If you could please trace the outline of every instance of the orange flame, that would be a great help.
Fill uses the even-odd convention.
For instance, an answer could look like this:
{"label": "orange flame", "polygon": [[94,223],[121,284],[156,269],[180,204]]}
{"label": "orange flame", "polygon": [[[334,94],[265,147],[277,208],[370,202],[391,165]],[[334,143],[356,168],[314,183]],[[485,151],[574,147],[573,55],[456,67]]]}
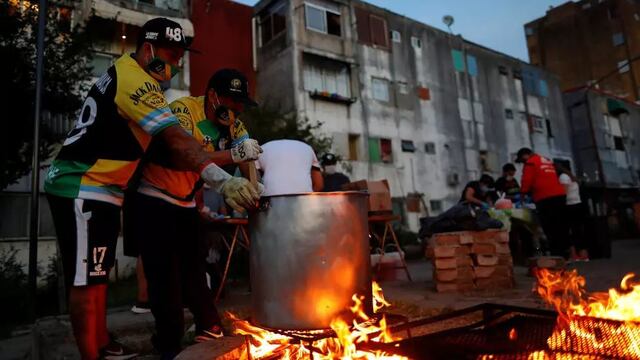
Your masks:
{"label": "orange flame", "polygon": [[[306,345],[314,347],[313,360],[406,360],[406,357],[390,354],[383,351],[367,351],[358,349],[356,345],[371,342],[391,342],[397,339],[391,334],[384,316],[380,319],[379,324],[375,324],[365,312],[362,301],[365,297],[353,295],[352,299],[354,303],[350,308],[355,317],[350,326],[346,320],[339,317],[333,320],[330,325],[336,336],[335,338],[322,339]],[[250,353],[245,352],[240,359],[259,359],[276,355],[285,360],[296,360],[309,359],[312,353],[304,344],[293,343],[291,338],[284,335],[274,333],[252,325],[248,322],[237,318],[231,313],[226,314],[234,322],[235,334],[250,336]],[[372,287],[373,303],[374,312],[377,312],[383,308],[390,305],[385,299],[379,285],[373,281]]]}
{"label": "orange flame", "polygon": [[[552,271],[545,269],[541,269],[536,273],[538,280],[537,289],[538,293],[544,300],[553,305],[559,314],[558,325],[547,342],[551,350],[571,350],[572,342],[579,340],[586,343],[597,352],[603,354],[611,353],[623,357],[640,358],[640,284],[631,282],[635,274],[628,274],[621,280],[620,289],[610,289],[604,293],[587,293],[585,288],[586,280],[575,271]],[[601,323],[590,321],[586,317],[620,321],[623,324],[607,323]],[[539,354],[531,353],[529,359],[547,359]]]}

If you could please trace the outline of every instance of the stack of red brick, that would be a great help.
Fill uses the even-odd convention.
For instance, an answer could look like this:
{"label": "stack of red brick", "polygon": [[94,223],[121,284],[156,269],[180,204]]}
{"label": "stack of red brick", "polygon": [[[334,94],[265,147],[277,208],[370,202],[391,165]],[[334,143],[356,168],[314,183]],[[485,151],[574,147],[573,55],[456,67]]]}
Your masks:
{"label": "stack of red brick", "polygon": [[427,256],[432,260],[433,268],[433,276],[438,292],[468,291],[478,289],[489,289],[510,288],[514,286],[513,271],[513,261],[510,253],[508,232],[501,230],[489,230],[485,231],[469,231],[435,234],[430,240],[427,249]]}

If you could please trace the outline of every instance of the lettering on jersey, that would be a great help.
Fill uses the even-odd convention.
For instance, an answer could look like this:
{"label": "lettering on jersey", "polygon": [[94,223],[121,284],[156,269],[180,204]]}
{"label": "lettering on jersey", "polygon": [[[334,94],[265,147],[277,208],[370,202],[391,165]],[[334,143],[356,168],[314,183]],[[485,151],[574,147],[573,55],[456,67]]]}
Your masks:
{"label": "lettering on jersey", "polygon": [[106,91],[109,85],[112,81],[111,77],[108,73],[104,73],[101,77],[95,84],[95,85],[101,94],[105,94]]}
{"label": "lettering on jersey", "polygon": [[145,82],[144,85],[135,90],[135,92],[129,96],[132,101],[134,105],[138,105],[142,100],[145,95],[149,93],[155,93],[161,96],[164,102],[164,96],[159,94],[162,94],[162,90],[159,85],[153,84],[149,82]]}
{"label": "lettering on jersey", "polygon": [[188,113],[187,114],[181,113],[176,113],[174,110],[174,113],[180,124],[182,128],[186,130],[188,133],[192,134],[193,132],[193,125],[191,121],[190,120]]}
{"label": "lettering on jersey", "polygon": [[146,94],[142,97],[141,101],[150,107],[155,108],[167,107],[166,106],[166,102],[165,98],[162,94],[154,93],[156,92],[151,92],[147,94]]}

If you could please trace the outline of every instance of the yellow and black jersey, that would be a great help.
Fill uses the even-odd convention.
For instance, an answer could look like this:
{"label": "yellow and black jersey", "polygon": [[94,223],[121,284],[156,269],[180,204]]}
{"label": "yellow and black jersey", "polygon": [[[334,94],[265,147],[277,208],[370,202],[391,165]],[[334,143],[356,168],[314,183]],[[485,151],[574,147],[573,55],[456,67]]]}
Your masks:
{"label": "yellow and black jersey", "polygon": [[[200,177],[199,173],[170,169],[171,165],[168,161],[168,154],[160,149],[161,145],[154,143],[146,160],[142,173],[142,179],[138,191],[143,194],[163,199],[173,204],[185,207],[195,207],[194,195],[199,186],[197,184]],[[204,150],[211,151],[226,150],[241,143],[250,137],[242,120],[236,119],[230,127],[216,125],[206,117],[205,110],[204,97],[183,97],[171,103],[170,107],[183,129],[193,136],[197,142],[201,144]]]}
{"label": "yellow and black jersey", "polygon": [[179,123],[172,113],[158,82],[145,72],[131,55],[124,55],[118,59],[90,89],[74,128],[66,137],[61,150],[52,164],[45,180],[45,191],[54,195],[71,198],[92,199],[121,205],[124,191],[152,137],[167,127]]}

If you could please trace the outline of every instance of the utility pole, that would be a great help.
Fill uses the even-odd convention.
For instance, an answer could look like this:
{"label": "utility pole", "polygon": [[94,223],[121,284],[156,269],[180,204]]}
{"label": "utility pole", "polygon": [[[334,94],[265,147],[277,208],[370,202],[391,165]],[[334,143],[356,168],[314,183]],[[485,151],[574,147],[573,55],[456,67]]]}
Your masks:
{"label": "utility pole", "polygon": [[30,223],[29,260],[28,276],[30,299],[30,316],[33,321],[36,317],[37,269],[37,262],[39,223],[39,180],[40,162],[39,155],[40,133],[40,124],[42,97],[44,59],[44,42],[47,12],[47,0],[39,0],[38,15],[38,27],[36,53],[36,75],[35,98],[35,106],[33,126],[33,145],[31,187]]}

